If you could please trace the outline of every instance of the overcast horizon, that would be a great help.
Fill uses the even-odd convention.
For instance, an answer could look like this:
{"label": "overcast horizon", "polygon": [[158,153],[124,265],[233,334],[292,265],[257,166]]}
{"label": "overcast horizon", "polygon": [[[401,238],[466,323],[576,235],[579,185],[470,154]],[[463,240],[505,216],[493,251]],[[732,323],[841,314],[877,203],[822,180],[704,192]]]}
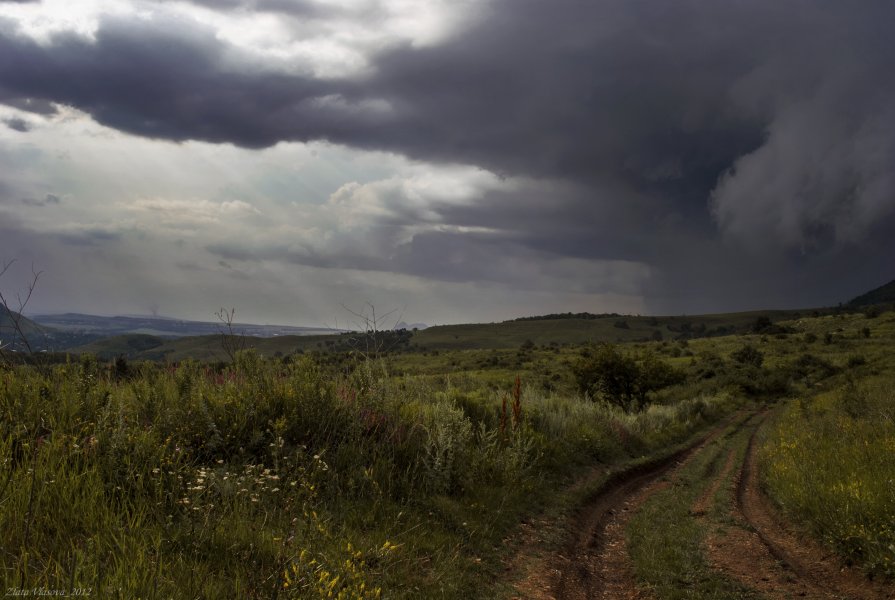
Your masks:
{"label": "overcast horizon", "polygon": [[340,327],[368,303],[409,323],[490,322],[546,313],[578,312],[670,315],[835,305],[895,278],[895,41],[888,31],[895,22],[895,3],[875,0],[854,5],[825,1],[495,0],[168,0],[0,1],[0,261],[17,261],[0,281],[7,297],[26,288],[32,266],[43,273],[27,313],[153,314],[211,322],[218,308],[235,308],[238,322]]}

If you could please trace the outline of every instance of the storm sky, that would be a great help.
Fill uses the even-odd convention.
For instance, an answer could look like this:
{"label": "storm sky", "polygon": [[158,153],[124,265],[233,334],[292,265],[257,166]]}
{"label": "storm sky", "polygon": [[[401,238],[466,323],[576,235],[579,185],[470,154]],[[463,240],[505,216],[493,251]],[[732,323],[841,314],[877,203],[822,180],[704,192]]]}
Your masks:
{"label": "storm sky", "polygon": [[831,305],[895,278],[895,4],[888,0],[847,3],[830,0],[405,0],[27,1],[0,2],[0,259],[17,261],[0,282],[7,294],[23,288],[33,267],[43,272],[29,311],[164,315],[212,321],[218,307],[236,308],[238,320],[303,325],[343,325],[369,301],[380,312],[396,309],[404,320],[437,323],[484,321],[563,311],[674,314]]}

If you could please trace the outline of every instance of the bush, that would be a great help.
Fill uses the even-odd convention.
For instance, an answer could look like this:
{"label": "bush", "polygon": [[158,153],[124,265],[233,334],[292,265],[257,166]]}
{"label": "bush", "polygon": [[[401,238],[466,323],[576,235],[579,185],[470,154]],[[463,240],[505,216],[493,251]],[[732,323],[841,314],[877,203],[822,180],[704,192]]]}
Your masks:
{"label": "bush", "polygon": [[833,375],[839,370],[829,362],[810,353],[803,354],[789,366],[789,370],[792,376],[802,379],[806,379],[810,383],[818,381]]}
{"label": "bush", "polygon": [[635,360],[631,357],[622,353],[612,344],[601,344],[590,356],[584,357],[575,365],[574,372],[580,391],[594,400],[600,398],[627,411],[632,410],[638,397],[638,383],[640,371]]}
{"label": "bush", "polygon": [[740,363],[745,365],[749,365],[757,367],[761,367],[765,356],[762,353],[752,346],[747,344],[731,354],[731,358]]}

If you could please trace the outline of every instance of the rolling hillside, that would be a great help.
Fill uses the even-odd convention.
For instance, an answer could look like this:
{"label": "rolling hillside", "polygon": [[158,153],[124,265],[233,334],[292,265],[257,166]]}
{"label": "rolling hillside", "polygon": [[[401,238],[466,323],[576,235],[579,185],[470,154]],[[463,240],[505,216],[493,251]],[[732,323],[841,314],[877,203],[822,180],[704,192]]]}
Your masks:
{"label": "rolling hillside", "polygon": [[0,339],[9,337],[13,335],[15,330],[14,321],[17,320],[22,331],[26,336],[39,333],[46,330],[35,322],[13,311],[6,311],[8,310],[0,306]]}
{"label": "rolling hillside", "polygon": [[895,279],[884,285],[874,289],[851,300],[848,304],[849,306],[858,307],[878,304],[895,303]]}
{"label": "rolling hillside", "polygon": [[[380,348],[406,351],[419,351],[517,348],[529,342],[541,346],[609,342],[618,343],[653,340],[691,339],[754,331],[756,326],[768,327],[770,323],[799,317],[802,313],[795,311],[755,311],[750,312],[708,315],[655,317],[610,315],[593,318],[537,318],[497,323],[434,326],[420,331],[381,332]],[[227,360],[220,335],[191,336],[174,339],[142,334],[125,334],[102,339],[70,349],[75,353],[92,353],[105,360],[119,356],[140,360],[180,361],[189,358],[206,361]],[[354,334],[343,333],[322,335],[288,335],[273,337],[242,337],[239,343],[246,348],[253,348],[265,356],[281,356],[298,352],[363,350],[367,342]]]}

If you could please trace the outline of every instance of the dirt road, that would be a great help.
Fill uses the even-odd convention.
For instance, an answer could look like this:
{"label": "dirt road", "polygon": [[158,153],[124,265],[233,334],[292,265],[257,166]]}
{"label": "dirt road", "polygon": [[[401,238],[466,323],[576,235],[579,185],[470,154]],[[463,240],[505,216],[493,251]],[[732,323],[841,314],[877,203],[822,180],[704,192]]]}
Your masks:
{"label": "dirt road", "polygon": [[[639,599],[671,597],[798,598],[816,599],[895,600],[895,585],[870,581],[856,570],[845,567],[839,559],[813,541],[791,530],[759,489],[756,465],[757,437],[769,414],[767,410],[755,410],[716,428],[701,440],[660,462],[612,476],[584,505],[571,522],[572,534],[561,551],[544,553],[536,559],[519,557],[525,572],[516,574],[516,597],[531,599]],[[651,513],[643,511],[647,503],[668,502],[668,498],[687,502],[678,518],[692,520],[690,530],[700,532],[698,564],[685,565],[686,571],[705,572],[699,577],[721,583],[712,588],[693,589],[691,596],[684,577],[678,587],[650,580],[650,570],[643,568],[643,549],[632,552],[631,520],[640,514],[638,539],[643,538],[643,515],[660,513],[653,504]],[[531,554],[538,542],[536,534],[519,551]],[[666,522],[657,519],[654,528],[668,527]]]}

